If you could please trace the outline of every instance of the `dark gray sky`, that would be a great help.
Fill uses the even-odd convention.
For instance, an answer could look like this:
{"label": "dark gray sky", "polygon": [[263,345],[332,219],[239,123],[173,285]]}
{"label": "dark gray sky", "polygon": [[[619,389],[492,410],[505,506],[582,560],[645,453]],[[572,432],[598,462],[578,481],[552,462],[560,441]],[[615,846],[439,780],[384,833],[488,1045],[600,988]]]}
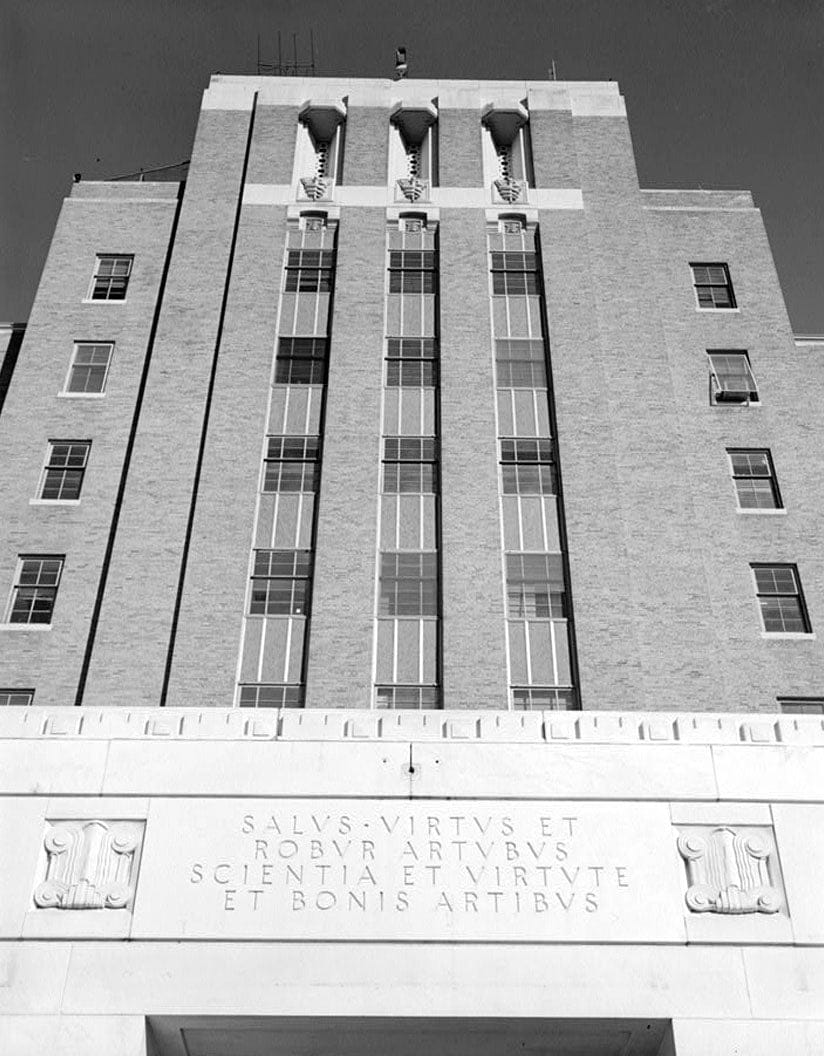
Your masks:
{"label": "dark gray sky", "polygon": [[90,180],[178,161],[189,156],[201,94],[212,72],[255,74],[257,33],[265,58],[276,55],[278,29],[289,43],[296,32],[301,53],[308,54],[310,28],[314,29],[317,74],[329,76],[391,77],[394,45],[407,45],[411,77],[543,79],[553,58],[561,80],[617,79],[626,98],[642,187],[750,188],[763,212],[794,329],[800,333],[824,333],[824,0],[336,0],[0,0],[0,233],[0,320],[25,321],[61,202],[76,170]]}

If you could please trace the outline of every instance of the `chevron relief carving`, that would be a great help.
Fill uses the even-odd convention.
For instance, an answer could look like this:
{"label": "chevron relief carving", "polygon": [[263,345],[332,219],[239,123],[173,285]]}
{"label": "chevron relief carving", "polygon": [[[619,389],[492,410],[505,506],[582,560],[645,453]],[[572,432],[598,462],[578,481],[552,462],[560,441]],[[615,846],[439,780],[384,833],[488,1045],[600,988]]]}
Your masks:
{"label": "chevron relief carving", "polygon": [[38,908],[79,909],[120,909],[129,907],[133,901],[143,826],[143,821],[53,821],[44,841],[47,859],[44,879],[36,886],[33,901]]}
{"label": "chevron relief carving", "polygon": [[709,912],[724,914],[777,913],[783,900],[770,875],[769,860],[774,851],[770,839],[757,829],[739,832],[727,827],[718,827],[708,831],[683,831],[677,841],[678,850],[685,862],[689,886],[686,893],[686,904],[693,913]]}

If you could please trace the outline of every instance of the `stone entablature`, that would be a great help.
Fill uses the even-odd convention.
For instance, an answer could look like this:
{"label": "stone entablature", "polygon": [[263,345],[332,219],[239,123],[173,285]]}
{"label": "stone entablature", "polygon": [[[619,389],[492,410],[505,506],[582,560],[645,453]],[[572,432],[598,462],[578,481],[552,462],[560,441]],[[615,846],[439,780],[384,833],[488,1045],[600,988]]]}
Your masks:
{"label": "stone entablature", "polygon": [[0,710],[0,739],[35,738],[233,740],[411,741],[516,742],[580,744],[789,745],[824,746],[824,717],[729,713],[566,712],[414,711],[382,712],[365,709],[297,709],[177,708],[133,709],[115,706],[107,708],[71,708],[8,707]]}

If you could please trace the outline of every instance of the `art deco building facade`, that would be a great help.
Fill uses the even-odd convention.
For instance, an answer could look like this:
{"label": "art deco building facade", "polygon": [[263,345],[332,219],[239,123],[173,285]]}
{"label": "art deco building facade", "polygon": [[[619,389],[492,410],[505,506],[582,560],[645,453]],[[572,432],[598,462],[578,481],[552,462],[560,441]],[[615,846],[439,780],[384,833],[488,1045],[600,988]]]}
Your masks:
{"label": "art deco building facade", "polygon": [[551,1056],[763,1056],[824,1050],[824,915],[816,889],[824,868],[824,654],[816,635],[824,619],[820,343],[794,340],[760,215],[748,192],[640,189],[622,98],[615,83],[387,81],[215,76],[205,94],[187,181],[77,183],[65,202],[0,416],[0,833],[6,853],[0,904],[0,1049],[10,1053],[230,1056],[386,1049],[509,1056],[528,1047]]}

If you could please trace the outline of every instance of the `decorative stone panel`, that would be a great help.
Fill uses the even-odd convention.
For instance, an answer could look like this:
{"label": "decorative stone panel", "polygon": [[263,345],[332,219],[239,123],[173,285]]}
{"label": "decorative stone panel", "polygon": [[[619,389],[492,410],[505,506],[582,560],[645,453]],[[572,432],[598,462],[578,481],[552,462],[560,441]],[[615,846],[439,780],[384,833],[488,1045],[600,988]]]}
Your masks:
{"label": "decorative stone panel", "polygon": [[52,821],[44,839],[46,856],[45,875],[35,888],[34,899],[36,907],[69,910],[130,908],[134,898],[144,823],[139,821],[105,821],[95,820]]}
{"label": "decorative stone panel", "polygon": [[686,867],[688,886],[685,899],[688,909],[694,913],[743,914],[776,914],[783,904],[775,855],[775,845],[771,829],[752,827],[694,827],[683,828],[676,844]]}

